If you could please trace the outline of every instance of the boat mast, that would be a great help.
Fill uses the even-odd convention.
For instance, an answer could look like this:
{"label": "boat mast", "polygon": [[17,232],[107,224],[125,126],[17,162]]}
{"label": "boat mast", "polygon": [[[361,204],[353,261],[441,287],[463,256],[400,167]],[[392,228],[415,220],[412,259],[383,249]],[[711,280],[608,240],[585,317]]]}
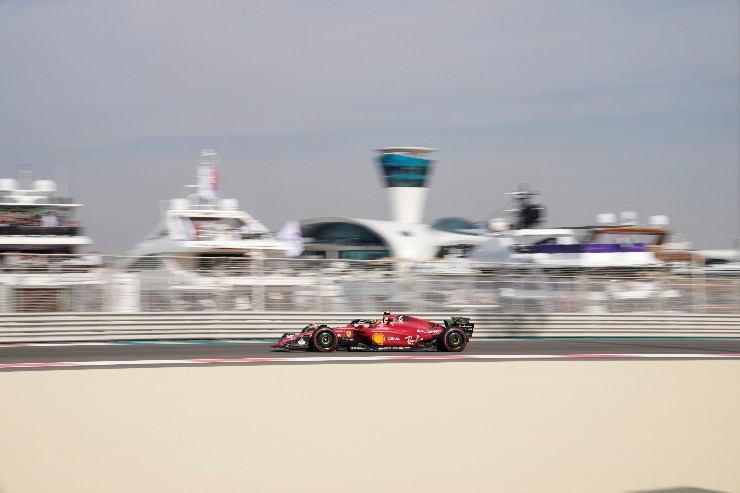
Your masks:
{"label": "boat mast", "polygon": [[197,194],[201,205],[216,205],[218,199],[216,192],[219,184],[218,171],[218,156],[214,149],[202,149],[200,159],[197,163]]}
{"label": "boat mast", "polygon": [[505,195],[510,195],[516,200],[517,204],[515,208],[506,210],[514,215],[514,220],[513,229],[527,229],[536,227],[541,223],[544,218],[544,206],[531,203],[531,198],[539,194],[538,191],[530,189],[529,184],[521,184],[516,191],[508,192]]}

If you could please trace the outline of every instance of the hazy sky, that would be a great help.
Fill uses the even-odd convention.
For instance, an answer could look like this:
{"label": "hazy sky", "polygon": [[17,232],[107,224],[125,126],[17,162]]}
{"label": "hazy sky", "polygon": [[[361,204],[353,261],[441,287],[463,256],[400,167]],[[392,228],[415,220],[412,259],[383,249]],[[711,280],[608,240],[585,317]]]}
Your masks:
{"label": "hazy sky", "polygon": [[201,148],[215,148],[221,159],[221,197],[238,197],[243,208],[276,230],[287,220],[326,216],[388,218],[373,149],[388,146],[422,146],[439,148],[426,210],[427,221],[449,215],[482,220],[507,202],[503,193],[527,182],[542,192],[550,226],[592,223],[597,213],[634,208],[644,216],[668,214],[672,228],[700,248],[729,248],[738,235],[738,3],[734,0],[525,0],[442,1],[148,0],[0,0],[0,176],[15,177],[18,165],[31,165],[36,178],[52,178],[84,205],[79,217],[100,251],[124,253],[156,225],[160,200],[184,195],[184,185],[195,183],[195,164]]}

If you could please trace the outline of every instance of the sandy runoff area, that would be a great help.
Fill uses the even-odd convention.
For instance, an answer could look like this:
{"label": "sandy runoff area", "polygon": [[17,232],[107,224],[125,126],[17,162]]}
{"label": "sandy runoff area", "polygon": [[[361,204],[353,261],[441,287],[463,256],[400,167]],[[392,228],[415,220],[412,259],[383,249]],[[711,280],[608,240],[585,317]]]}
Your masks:
{"label": "sandy runoff area", "polygon": [[0,372],[0,493],[296,492],[564,492],[568,493],[698,491],[740,492],[740,361],[633,361],[602,361],[477,362],[223,366],[11,372]]}

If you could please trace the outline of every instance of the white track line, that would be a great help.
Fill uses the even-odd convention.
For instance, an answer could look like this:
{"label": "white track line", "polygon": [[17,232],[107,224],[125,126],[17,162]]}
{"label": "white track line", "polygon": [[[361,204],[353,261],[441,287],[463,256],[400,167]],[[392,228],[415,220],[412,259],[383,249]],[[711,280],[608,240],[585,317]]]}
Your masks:
{"label": "white track line", "polygon": [[198,359],[168,360],[134,360],[62,362],[37,362],[0,364],[1,369],[68,367],[102,367],[125,366],[180,365],[205,364],[233,364],[238,363],[247,364],[282,363],[328,363],[425,360],[430,361],[469,360],[501,360],[592,359],[740,359],[740,353],[713,353],[707,354],[685,353],[684,354],[640,353],[636,354],[571,354],[557,355],[553,354],[515,355],[467,355],[463,354],[443,355],[385,355],[340,357],[336,356],[294,357],[273,358],[268,357],[260,358]]}

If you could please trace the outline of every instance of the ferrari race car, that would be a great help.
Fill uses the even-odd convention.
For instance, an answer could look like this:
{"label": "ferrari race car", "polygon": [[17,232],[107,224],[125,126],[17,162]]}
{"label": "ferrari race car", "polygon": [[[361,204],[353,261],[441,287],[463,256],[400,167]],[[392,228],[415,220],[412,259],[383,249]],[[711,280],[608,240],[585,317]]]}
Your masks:
{"label": "ferrari race car", "polygon": [[344,327],[332,327],[312,323],[296,334],[286,333],[271,347],[280,349],[297,350],[310,350],[322,352],[330,352],[340,348],[365,351],[396,350],[431,350],[459,352],[465,348],[473,332],[474,324],[470,323],[470,318],[452,317],[444,321],[444,325],[414,317],[402,315],[391,315],[386,313],[381,320],[367,320],[359,319],[353,320]]}

